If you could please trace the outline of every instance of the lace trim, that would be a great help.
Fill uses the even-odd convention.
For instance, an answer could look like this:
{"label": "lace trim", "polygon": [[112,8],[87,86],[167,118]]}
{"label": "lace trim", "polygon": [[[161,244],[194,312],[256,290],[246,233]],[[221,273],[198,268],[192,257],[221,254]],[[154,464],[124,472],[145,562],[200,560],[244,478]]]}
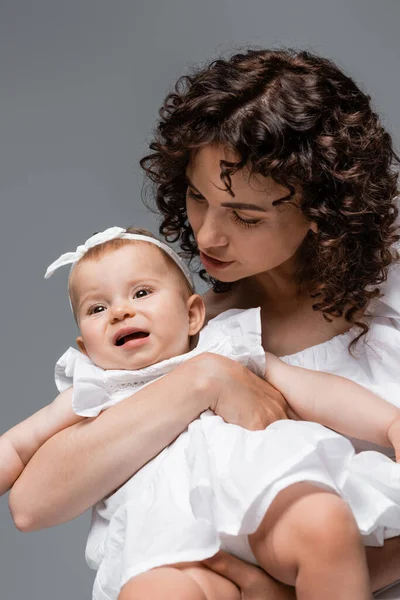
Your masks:
{"label": "lace trim", "polygon": [[135,389],[149,383],[150,379],[146,379],[142,380],[138,380],[133,382],[107,382],[106,386],[106,391],[109,393],[113,393],[126,390]]}

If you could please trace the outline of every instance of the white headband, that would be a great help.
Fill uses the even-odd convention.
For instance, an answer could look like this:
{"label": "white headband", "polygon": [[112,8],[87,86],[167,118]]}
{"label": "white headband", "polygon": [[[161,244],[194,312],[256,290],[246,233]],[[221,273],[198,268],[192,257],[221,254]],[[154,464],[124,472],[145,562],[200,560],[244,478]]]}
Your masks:
{"label": "white headband", "polygon": [[142,241],[150,243],[158,247],[172,259],[182,272],[193,290],[194,284],[192,276],[187,266],[180,256],[164,243],[154,238],[144,235],[129,233],[125,229],[118,227],[111,227],[90,237],[83,245],[78,246],[75,252],[69,252],[62,255],[48,267],[45,276],[46,279],[52,276],[57,269],[65,265],[71,264],[72,268],[91,248],[114,239],[124,239]]}

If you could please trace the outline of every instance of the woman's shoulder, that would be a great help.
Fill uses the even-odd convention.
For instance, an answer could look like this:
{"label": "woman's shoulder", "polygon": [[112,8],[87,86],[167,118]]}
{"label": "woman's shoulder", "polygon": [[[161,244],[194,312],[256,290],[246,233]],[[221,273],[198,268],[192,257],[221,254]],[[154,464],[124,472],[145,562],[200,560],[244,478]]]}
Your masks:
{"label": "woman's shoulder", "polygon": [[368,320],[369,330],[365,336],[359,340],[351,353],[349,353],[349,346],[351,342],[361,331],[355,326],[348,331],[338,335],[327,341],[305,349],[297,353],[281,357],[288,364],[331,373],[343,376],[367,387],[393,404],[399,405],[400,391],[399,373],[400,367],[400,264],[396,262],[390,266],[387,278],[380,288],[381,294],[379,298],[372,300],[365,315]]}

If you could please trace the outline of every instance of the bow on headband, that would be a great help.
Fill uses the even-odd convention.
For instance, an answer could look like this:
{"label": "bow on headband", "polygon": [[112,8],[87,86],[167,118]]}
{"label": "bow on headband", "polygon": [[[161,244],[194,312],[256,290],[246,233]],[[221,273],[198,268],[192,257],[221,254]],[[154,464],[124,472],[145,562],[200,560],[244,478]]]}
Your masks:
{"label": "bow on headband", "polygon": [[70,252],[63,254],[47,268],[45,278],[47,279],[52,276],[55,271],[61,267],[69,264],[74,265],[87,253],[89,249],[114,239],[124,239],[142,241],[155,245],[168,255],[182,271],[190,286],[194,289],[194,284],[192,276],[187,266],[180,256],[164,243],[154,238],[143,235],[131,233],[120,227],[111,227],[90,237],[83,245],[78,246],[75,252]]}

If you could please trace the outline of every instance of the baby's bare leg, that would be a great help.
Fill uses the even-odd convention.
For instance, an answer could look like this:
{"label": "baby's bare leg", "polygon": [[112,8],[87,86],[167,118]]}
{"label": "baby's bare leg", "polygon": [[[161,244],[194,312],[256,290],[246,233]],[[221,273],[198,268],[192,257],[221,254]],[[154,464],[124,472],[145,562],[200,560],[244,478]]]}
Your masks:
{"label": "baby's bare leg", "polygon": [[208,569],[200,563],[184,563],[180,565],[174,565],[157,568],[137,576],[129,580],[122,589],[117,600],[228,600],[240,600],[240,592],[236,585],[214,572]]}
{"label": "baby's bare leg", "polygon": [[370,600],[372,596],[364,546],[353,516],[347,504],[337,495],[308,483],[300,483],[291,486],[279,494],[270,507],[259,529],[248,538],[254,554],[262,567],[275,578],[286,584],[295,586],[297,600],[337,600]]}

